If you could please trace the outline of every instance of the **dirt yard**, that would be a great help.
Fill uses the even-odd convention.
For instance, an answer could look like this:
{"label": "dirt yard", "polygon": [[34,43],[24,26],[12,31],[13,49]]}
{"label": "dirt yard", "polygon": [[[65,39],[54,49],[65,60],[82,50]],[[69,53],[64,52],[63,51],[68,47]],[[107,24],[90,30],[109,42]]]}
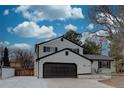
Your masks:
{"label": "dirt yard", "polygon": [[103,80],[98,82],[101,82],[108,85],[118,88],[124,88],[124,76],[112,76],[112,78],[108,80]]}

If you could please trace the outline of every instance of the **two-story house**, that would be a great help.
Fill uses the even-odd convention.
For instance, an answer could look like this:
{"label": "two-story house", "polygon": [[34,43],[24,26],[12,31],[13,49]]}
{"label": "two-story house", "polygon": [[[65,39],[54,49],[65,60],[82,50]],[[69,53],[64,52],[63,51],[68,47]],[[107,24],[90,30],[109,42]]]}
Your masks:
{"label": "two-story house", "polygon": [[61,36],[54,39],[44,42],[40,43],[35,45],[36,59],[36,61],[34,65],[34,72],[35,76],[39,77],[48,78],[71,78],[78,77],[81,75],[89,74],[110,73],[112,72],[114,68],[113,63],[113,59],[109,57],[101,55],[84,55],[83,52],[83,48],[80,46],[74,43],[62,36]]}

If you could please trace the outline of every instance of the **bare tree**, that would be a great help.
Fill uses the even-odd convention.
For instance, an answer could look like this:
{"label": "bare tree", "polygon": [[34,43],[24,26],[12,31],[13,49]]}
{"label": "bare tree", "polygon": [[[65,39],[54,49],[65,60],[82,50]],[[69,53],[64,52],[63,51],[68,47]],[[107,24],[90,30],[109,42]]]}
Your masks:
{"label": "bare tree", "polygon": [[115,37],[118,32],[122,32],[120,33],[124,32],[124,15],[123,17],[124,13],[124,6],[94,6],[94,7],[90,9],[88,13],[89,13],[89,17],[91,20],[93,22],[100,26],[102,26],[102,30],[107,31],[109,35],[109,37],[112,41],[112,39],[116,39],[116,41],[118,37]]}
{"label": "bare tree", "polygon": [[11,59],[15,62],[17,62],[21,64],[21,68],[26,69],[33,68],[34,62],[34,56],[32,51],[30,50],[23,49],[15,48],[17,49],[13,49],[12,53],[14,54],[11,55]]}
{"label": "bare tree", "polygon": [[30,51],[24,51],[23,54],[24,54],[23,57],[24,55],[23,59],[24,57],[23,62],[23,66],[25,69],[32,68],[33,68],[34,62],[34,56],[32,52]]}
{"label": "bare tree", "polygon": [[91,20],[93,22],[99,26],[99,28],[107,32],[109,36],[105,38],[108,38],[111,42],[110,46],[111,50],[110,55],[115,59],[117,63],[119,63],[121,62],[119,61],[124,59],[124,6],[93,6],[89,11],[89,17]]}
{"label": "bare tree", "polygon": [[93,22],[100,26],[100,29],[103,28],[101,29],[107,32],[108,32],[109,36],[110,37],[108,37],[110,41],[113,41],[110,43],[115,43],[120,46],[117,46],[121,48],[120,45],[120,43],[124,43],[124,6],[95,6],[89,10],[89,17],[91,20]]}

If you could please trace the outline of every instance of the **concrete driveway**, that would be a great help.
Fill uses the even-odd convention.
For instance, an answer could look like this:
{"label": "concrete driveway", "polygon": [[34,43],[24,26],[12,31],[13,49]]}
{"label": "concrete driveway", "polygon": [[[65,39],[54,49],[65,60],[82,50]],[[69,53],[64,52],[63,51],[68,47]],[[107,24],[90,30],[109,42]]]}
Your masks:
{"label": "concrete driveway", "polygon": [[4,80],[0,80],[0,87],[3,88],[1,87],[14,88],[110,88],[112,87],[105,84],[98,82],[98,80],[92,79],[87,79],[71,78],[58,78],[48,79],[44,79],[40,78],[38,79],[35,77],[15,77],[7,79]]}

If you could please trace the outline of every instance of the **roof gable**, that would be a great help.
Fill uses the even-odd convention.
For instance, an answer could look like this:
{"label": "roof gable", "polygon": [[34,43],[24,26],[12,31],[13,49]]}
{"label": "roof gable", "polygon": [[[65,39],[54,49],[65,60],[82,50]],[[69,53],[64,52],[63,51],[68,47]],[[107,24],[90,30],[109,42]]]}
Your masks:
{"label": "roof gable", "polygon": [[72,43],[82,48],[84,48],[82,46],[75,43],[71,41],[63,36],[62,36],[55,38],[41,43],[36,44],[36,46],[39,45],[52,41],[60,38],[63,38]]}
{"label": "roof gable", "polygon": [[64,37],[63,36],[59,36],[61,37],[54,38],[50,40],[46,41],[36,44],[36,45],[40,45],[51,41]]}
{"label": "roof gable", "polygon": [[50,56],[61,52],[67,50],[68,50],[73,53],[79,56],[91,61],[90,59],[86,57],[75,52],[68,48],[63,49],[56,52],[50,54],[39,58],[35,60],[38,61],[39,60]]}

